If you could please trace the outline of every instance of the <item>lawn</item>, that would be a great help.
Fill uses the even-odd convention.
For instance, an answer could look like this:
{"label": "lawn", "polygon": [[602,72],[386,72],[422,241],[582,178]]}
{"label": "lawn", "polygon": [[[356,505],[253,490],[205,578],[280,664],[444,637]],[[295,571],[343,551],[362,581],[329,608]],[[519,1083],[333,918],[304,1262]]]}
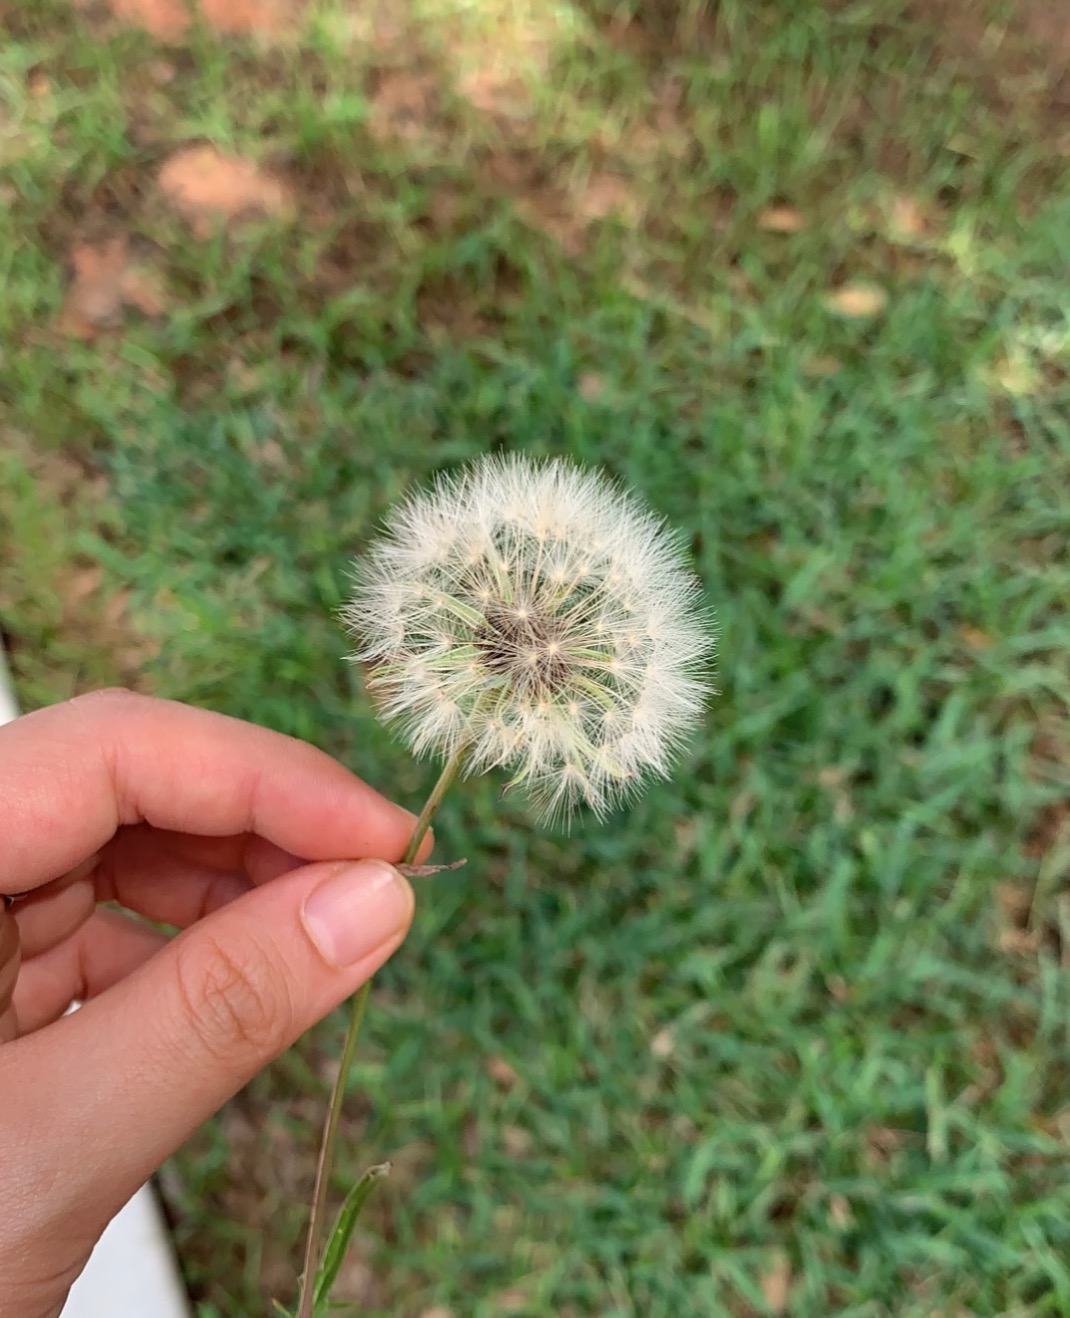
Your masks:
{"label": "lawn", "polygon": [[[496,781],[462,785],[440,814],[438,853],[469,864],[424,886],[414,934],[378,982],[348,1106],[344,1179],[388,1156],[395,1172],[373,1200],[343,1278],[350,1312],[394,1318],[1039,1315],[1070,1314],[1070,623],[1070,25],[1050,5],[888,0],[724,0],[723,4],[505,0],[267,6],[252,36],[238,32],[253,5],[213,3],[214,22],[149,33],[97,3],[0,4],[8,39],[0,52],[0,617],[26,707],[116,680],[262,722],[315,742],[412,807],[435,777],[377,728],[336,618],[351,560],[398,494],[436,471],[493,449],[568,455],[621,476],[685,532],[721,630],[720,695],[676,778],[608,821],[548,832]],[[162,1185],[198,1318],[240,1318],[292,1300],[321,1118],[345,1022],[339,1013],[249,1087],[165,1169]]]}

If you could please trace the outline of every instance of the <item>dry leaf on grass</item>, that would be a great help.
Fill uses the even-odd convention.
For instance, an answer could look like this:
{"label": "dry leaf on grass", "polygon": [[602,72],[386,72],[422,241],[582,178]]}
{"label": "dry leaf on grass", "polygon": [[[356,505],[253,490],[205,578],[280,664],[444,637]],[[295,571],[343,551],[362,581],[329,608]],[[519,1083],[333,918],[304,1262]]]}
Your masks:
{"label": "dry leaf on grass", "polygon": [[152,317],[163,315],[166,307],[159,280],[133,257],[129,240],[125,235],[118,235],[100,243],[79,242],[72,248],[69,259],[73,275],[57,325],[61,333],[88,341],[104,330],[118,328],[122,322],[124,309],[130,308]]}
{"label": "dry leaf on grass", "polygon": [[928,226],[925,214],[916,200],[905,196],[899,196],[893,201],[890,220],[893,235],[910,239],[921,237],[927,232]]}
{"label": "dry leaf on grass", "polygon": [[886,307],[888,300],[888,292],[875,285],[860,283],[849,283],[827,295],[825,300],[826,307],[837,314],[849,318],[867,318],[878,314]]}
{"label": "dry leaf on grass", "polygon": [[531,1133],[522,1127],[511,1125],[507,1125],[501,1129],[501,1141],[503,1149],[508,1156],[518,1159],[530,1156],[534,1143]]}
{"label": "dry leaf on grass", "polygon": [[780,206],[767,209],[760,214],[758,220],[758,226],[762,231],[790,234],[800,232],[805,226],[805,221],[801,215],[794,207],[786,206]]}
{"label": "dry leaf on grass", "polygon": [[649,1045],[651,1054],[658,1060],[665,1060],[672,1056],[676,1047],[675,1035],[671,1028],[664,1027],[652,1037]]}
{"label": "dry leaf on grass", "polygon": [[1018,345],[1014,345],[1009,353],[1003,354],[983,372],[987,378],[1011,395],[1017,397],[1028,397],[1038,392],[1043,385],[1044,377],[1027,352]]}
{"label": "dry leaf on grass", "polygon": [[770,1312],[774,1314],[782,1314],[787,1312],[790,1296],[792,1281],[791,1263],[786,1253],[776,1252],[768,1271],[762,1277],[760,1283],[762,1293]]}
{"label": "dry leaf on grass", "polygon": [[495,1083],[500,1087],[507,1090],[512,1089],[518,1083],[519,1075],[515,1068],[504,1058],[499,1056],[493,1056],[487,1059],[485,1066],[486,1072]]}
{"label": "dry leaf on grass", "polygon": [[289,216],[293,209],[293,197],[285,184],[263,171],[253,162],[239,156],[222,153],[209,144],[182,149],[162,165],[158,178],[159,188],[165,199],[192,228],[198,237],[208,237],[219,224],[230,225],[258,216]]}
{"label": "dry leaf on grass", "polygon": [[837,1230],[846,1230],[853,1224],[853,1217],[848,1200],[841,1194],[832,1194],[829,1200],[829,1221]]}
{"label": "dry leaf on grass", "polygon": [[957,629],[958,639],[970,650],[981,652],[991,649],[994,643],[993,638],[985,631],[970,624],[961,624]]}
{"label": "dry leaf on grass", "polygon": [[1041,944],[1041,934],[1039,930],[1034,931],[1012,928],[1006,928],[997,932],[996,947],[998,951],[1011,955],[1027,957],[1034,955],[1039,949]]}

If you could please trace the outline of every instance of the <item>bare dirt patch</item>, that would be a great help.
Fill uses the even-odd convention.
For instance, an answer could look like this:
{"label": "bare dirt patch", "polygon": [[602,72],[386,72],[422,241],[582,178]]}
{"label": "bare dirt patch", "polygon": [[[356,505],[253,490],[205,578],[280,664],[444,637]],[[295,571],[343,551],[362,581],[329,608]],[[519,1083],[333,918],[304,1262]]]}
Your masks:
{"label": "bare dirt patch", "polygon": [[194,21],[202,22],[220,35],[241,36],[278,37],[299,27],[306,5],[304,0],[112,0],[112,10],[116,17],[129,24],[141,27],[159,40],[169,42],[181,41],[187,34]]}
{"label": "bare dirt patch", "polygon": [[534,87],[549,77],[552,56],[558,36],[557,25],[551,13],[536,22],[534,9],[526,19],[512,12],[508,6],[501,6],[496,20],[480,32],[472,32],[451,51],[451,73],[461,93],[472,106],[507,130],[528,118],[534,110]]}
{"label": "bare dirt patch", "polygon": [[963,0],[927,1],[916,9],[917,18],[934,31],[939,53],[955,62],[963,75],[979,83],[989,101],[1017,116],[1027,114],[1044,140],[1051,141],[1060,154],[1070,154],[1070,7],[1061,0],[1016,0],[1010,7],[967,3]]}
{"label": "bare dirt patch", "polygon": [[128,235],[121,233],[95,242],[78,241],[72,246],[69,257],[72,277],[56,327],[63,335],[84,340],[94,339],[101,332],[121,328],[126,310],[131,309],[150,317],[157,317],[166,313],[167,303],[160,278],[149,266],[146,259],[136,253]]}
{"label": "bare dirt patch", "polygon": [[115,15],[123,21],[143,28],[158,40],[167,41],[179,40],[184,36],[191,22],[190,10],[184,0],[113,0],[112,8]]}
{"label": "bare dirt patch", "polygon": [[925,13],[931,19],[936,19],[946,33],[950,49],[975,57],[990,59],[1020,54],[1022,46],[1028,46],[1036,56],[1047,56],[1043,63],[1050,67],[1070,63],[1070,10],[1058,0],[1018,0],[1001,15],[992,5],[963,4],[961,0],[943,0],[943,3],[925,5]]}
{"label": "bare dirt patch", "polygon": [[190,226],[197,237],[206,239],[220,225],[231,226],[262,216],[288,217],[294,210],[294,200],[287,185],[244,157],[220,152],[210,144],[183,148],[164,163],[158,175],[158,186],[163,197]]}

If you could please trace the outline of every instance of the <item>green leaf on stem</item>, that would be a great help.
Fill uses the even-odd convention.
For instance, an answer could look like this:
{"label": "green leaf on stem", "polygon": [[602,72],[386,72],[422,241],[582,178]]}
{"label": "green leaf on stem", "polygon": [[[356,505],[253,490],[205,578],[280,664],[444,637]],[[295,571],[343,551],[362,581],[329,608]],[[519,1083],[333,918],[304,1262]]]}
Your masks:
{"label": "green leaf on stem", "polygon": [[327,1242],[322,1262],[317,1275],[314,1294],[314,1306],[316,1313],[323,1311],[329,1302],[330,1293],[342,1265],[359,1216],[377,1182],[389,1174],[391,1167],[389,1161],[369,1168],[347,1194]]}

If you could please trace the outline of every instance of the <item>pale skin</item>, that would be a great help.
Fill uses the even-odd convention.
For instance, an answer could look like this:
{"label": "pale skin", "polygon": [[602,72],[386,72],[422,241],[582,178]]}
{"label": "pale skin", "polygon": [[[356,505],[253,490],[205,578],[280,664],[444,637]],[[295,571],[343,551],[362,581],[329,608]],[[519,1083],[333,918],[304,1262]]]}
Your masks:
{"label": "pale skin", "polygon": [[[191,1132],[317,1020],[352,994],[398,948],[412,920],[413,891],[391,864],[403,855],[414,820],[326,755],[303,743],[222,715],[121,692],[100,692],[34,713],[0,729],[0,894],[21,896],[0,913],[0,1318],[54,1318],[110,1218]],[[13,923],[21,941],[21,965],[11,990]],[[165,922],[183,931],[171,939],[145,920]]]}

